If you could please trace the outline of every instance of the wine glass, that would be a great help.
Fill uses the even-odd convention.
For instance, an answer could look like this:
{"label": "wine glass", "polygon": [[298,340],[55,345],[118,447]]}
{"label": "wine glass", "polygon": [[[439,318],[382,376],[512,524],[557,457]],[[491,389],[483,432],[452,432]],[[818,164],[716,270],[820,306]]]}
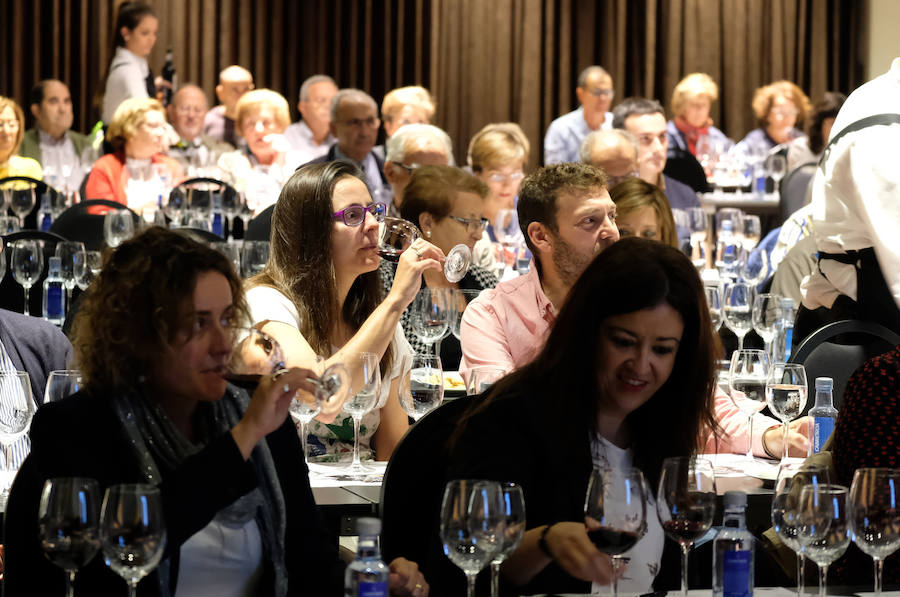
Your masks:
{"label": "wine glass", "polygon": [[773,348],[772,344],[778,331],[778,325],[781,316],[780,305],[782,296],[774,293],[759,293],[754,296],[751,318],[753,330],[765,341],[765,350],[771,360],[773,357]]}
{"label": "wine glass", "polygon": [[24,289],[24,301],[23,314],[30,314],[29,305],[29,299],[30,289],[40,277],[43,271],[43,251],[39,242],[31,240],[18,240],[13,245],[11,266],[14,278]]}
{"label": "wine glass", "polygon": [[777,362],[771,365],[766,381],[765,394],[767,403],[771,412],[777,416],[783,423],[783,452],[781,461],[785,462],[788,457],[788,445],[789,422],[798,417],[803,410],[807,402],[808,388],[807,377],[805,368],[802,364]]}
{"label": "wine glass", "polygon": [[[13,446],[27,433],[36,407],[33,397],[28,373],[23,371],[0,371],[0,394],[3,398],[3,403],[0,409],[0,444],[2,444],[6,471],[13,472],[18,469],[18,463],[14,463],[13,452]],[[0,504],[4,509],[9,496],[9,487],[12,482],[12,475],[8,475],[4,481],[0,497]]]}
{"label": "wine glass", "polygon": [[713,286],[705,286],[705,293],[711,321],[714,333],[721,328],[723,318],[722,313],[722,293],[721,286],[717,284]]}
{"label": "wine glass", "polygon": [[848,488],[839,485],[825,484],[804,486],[801,491],[798,506],[798,540],[806,557],[816,563],[819,569],[819,597],[825,597],[827,586],[827,573],[829,565],[843,555],[849,545],[851,534],[847,509]]}
{"label": "wine glass", "polygon": [[164,209],[165,215],[169,218],[171,227],[176,228],[181,226],[184,212],[187,204],[187,199],[183,189],[177,189],[169,193]]}
{"label": "wine glass", "polygon": [[0,215],[0,235],[6,235],[20,230],[19,222],[17,217],[5,215],[7,210],[0,208],[0,212],[4,215]]}
{"label": "wine glass", "polygon": [[502,498],[502,512],[504,519],[504,527],[501,547],[491,562],[491,597],[499,596],[499,582],[500,568],[504,560],[517,549],[524,536],[526,524],[526,513],[524,495],[521,487],[517,483],[507,482],[501,484]]}
{"label": "wine glass", "polygon": [[350,414],[353,420],[354,432],[353,458],[347,472],[351,475],[360,475],[369,472],[369,468],[362,465],[360,460],[359,439],[360,426],[363,416],[375,407],[378,401],[381,385],[379,358],[376,353],[368,352],[361,352],[358,356],[358,360],[355,367],[359,372],[361,383],[359,389],[343,404],[343,410]]}
{"label": "wine glass", "polygon": [[263,271],[269,258],[269,241],[258,241],[244,240],[241,254],[241,271],[244,278],[249,278]]}
{"label": "wine glass", "polygon": [[466,386],[467,395],[475,395],[483,393],[498,380],[504,377],[508,373],[505,369],[495,366],[484,365],[471,368],[468,373],[468,378]]}
{"label": "wine glass", "polygon": [[778,154],[774,154],[767,157],[765,165],[767,171],[770,177],[773,179],[776,192],[779,190],[780,181],[784,178],[787,170],[787,164],[785,156]]}
{"label": "wine glass", "polygon": [[439,342],[448,330],[450,323],[457,313],[456,302],[451,289],[435,288],[423,288],[418,293],[412,305],[411,318],[412,329],[421,342],[430,348],[433,344],[438,343],[436,353],[440,355],[440,347]]}
{"label": "wine glass", "polygon": [[737,261],[737,272],[738,280],[746,283],[753,288],[758,287],[761,283],[765,281],[769,274],[768,257],[768,253],[763,250],[752,252],[742,247],[739,253]]}
{"label": "wine glass", "polygon": [[797,596],[801,597],[804,590],[804,558],[802,548],[797,538],[798,530],[798,508],[800,493],[803,487],[810,484],[826,484],[830,481],[827,469],[821,466],[810,464],[800,461],[782,462],[779,467],[774,488],[771,515],[774,530],[788,548],[795,552],[797,556]]}
{"label": "wine glass", "polygon": [[478,573],[492,560],[502,547],[504,531],[504,510],[502,502],[502,491],[499,484],[492,481],[470,480],[454,480],[447,483],[443,495],[441,512],[440,535],[446,556],[464,572],[467,578],[467,597],[475,597],[475,583]]}
{"label": "wine glass", "polygon": [[81,371],[73,369],[67,370],[55,370],[50,372],[47,382],[45,391],[43,404],[58,401],[78,392],[82,383],[82,376]]}
{"label": "wine glass", "polygon": [[285,368],[285,359],[283,351],[279,343],[269,335],[257,328],[251,327],[232,326],[228,329],[231,339],[232,350],[226,368],[228,372],[227,376],[234,381],[258,381],[261,376],[271,374]]}
{"label": "wine glass", "polygon": [[479,296],[482,290],[476,289],[452,289],[455,296],[453,303],[456,307],[456,316],[451,313],[452,321],[450,327],[452,333],[458,340],[462,339],[460,330],[462,317],[465,310],[472,301]]}
{"label": "wine glass", "polygon": [[154,486],[145,484],[121,484],[109,486],[103,499],[101,523],[101,539],[103,552],[107,565],[128,583],[130,597],[137,597],[137,583],[158,565],[162,557],[166,541],[166,532],[163,519],[160,489]]}
{"label": "wine glass", "polygon": [[463,244],[456,244],[446,256],[444,264],[444,271],[445,277],[449,282],[454,283],[458,282],[464,278],[471,263],[472,257],[471,251],[467,245]]}
{"label": "wine glass", "polygon": [[391,262],[397,262],[402,254],[419,236],[418,228],[412,223],[399,218],[389,217],[385,217],[379,228],[379,241],[378,252],[381,257]]}
{"label": "wine glass", "polygon": [[735,351],[732,355],[729,371],[729,393],[732,400],[748,418],[748,445],[747,458],[753,461],[752,440],[753,416],[762,410],[765,406],[765,390],[769,367],[769,360],[764,350],[755,349],[743,349]]}
{"label": "wine glass", "polygon": [[714,469],[709,459],[678,457],[664,459],[657,496],[657,513],[666,535],[677,542],[681,546],[682,558],[681,585],[682,594],[686,597],[688,589],[688,556],[694,542],[709,531],[714,517],[716,494]]}
{"label": "wine glass", "polygon": [[439,356],[428,354],[413,354],[411,368],[408,374],[402,377],[399,392],[400,403],[406,413],[416,421],[442,403],[444,393],[442,368]]}
{"label": "wine glass", "polygon": [[94,279],[99,275],[102,268],[102,255],[100,251],[85,251],[85,266],[78,277],[76,279],[76,283],[82,291],[86,290]]}
{"label": "wine glass", "polygon": [[705,243],[707,239],[708,229],[708,218],[706,213],[702,207],[690,207],[685,210],[688,218],[692,251],[692,260],[694,264],[699,270],[703,270],[707,265]]}
{"label": "wine glass", "polygon": [[745,250],[750,251],[754,249],[761,239],[761,231],[762,231],[760,219],[759,215],[749,214],[744,214],[741,221],[742,239],[742,243]]}
{"label": "wine glass", "polygon": [[594,469],[589,481],[585,504],[585,522],[588,536],[599,550],[611,556],[613,565],[612,589],[613,597],[618,597],[618,574],[624,554],[632,548],[646,532],[646,507],[645,484],[642,472],[634,467],[621,469]]}
{"label": "wine glass", "polygon": [[126,209],[114,209],[107,212],[104,217],[104,238],[108,247],[115,248],[132,237],[134,233],[134,222],[130,211]]}
{"label": "wine glass", "polygon": [[873,558],[875,580],[874,591],[877,596],[881,594],[884,559],[900,548],[900,469],[876,468],[862,468],[855,471],[849,493],[849,520],[852,539],[861,550]]}
{"label": "wine glass", "polygon": [[77,283],[78,278],[84,274],[86,255],[84,244],[80,242],[66,241],[57,243],[55,254],[61,261],[61,273],[66,290],[66,305],[68,309],[71,304],[72,293]]}
{"label": "wine glass", "polygon": [[10,207],[19,220],[19,227],[24,230],[25,224],[25,217],[31,212],[35,205],[36,201],[35,189],[33,185],[23,189],[12,189],[10,195]]}
{"label": "wine glass", "polygon": [[7,270],[7,263],[6,254],[3,249],[4,249],[4,243],[2,237],[2,233],[0,233],[0,282],[5,277]]}
{"label": "wine glass", "polygon": [[74,582],[77,571],[91,561],[100,548],[100,503],[98,482],[94,479],[71,477],[48,479],[44,484],[39,507],[39,532],[40,544],[47,558],[66,572],[66,597],[74,597]]}
{"label": "wine glass", "polygon": [[738,350],[743,349],[743,342],[746,335],[752,328],[752,318],[753,290],[749,284],[741,282],[733,282],[725,285],[724,302],[724,324],[733,331],[738,338]]}
{"label": "wine glass", "polygon": [[236,192],[226,190],[221,194],[222,200],[222,209],[226,218],[228,229],[228,234],[227,241],[234,241],[233,232],[233,228],[235,216],[240,212],[243,206],[243,199],[242,195]]}
{"label": "wine glass", "polygon": [[301,439],[304,461],[308,462],[307,433],[307,426],[310,421],[321,412],[321,404],[336,400],[343,400],[350,389],[350,377],[345,367],[340,363],[336,363],[324,369],[324,358],[319,356],[314,370],[321,371],[316,378],[307,379],[316,386],[315,399],[311,402],[300,398],[298,393],[292,400],[289,409],[289,411],[297,426]]}

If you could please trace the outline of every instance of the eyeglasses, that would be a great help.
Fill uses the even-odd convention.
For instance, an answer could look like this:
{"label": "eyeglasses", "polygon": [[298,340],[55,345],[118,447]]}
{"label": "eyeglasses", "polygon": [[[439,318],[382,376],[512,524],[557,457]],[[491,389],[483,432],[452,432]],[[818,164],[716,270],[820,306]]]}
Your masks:
{"label": "eyeglasses", "polygon": [[8,131],[16,131],[20,128],[17,120],[8,120],[4,121],[0,121],[0,128],[4,128]]}
{"label": "eyeglasses", "polygon": [[631,171],[621,175],[608,175],[608,181],[607,188],[610,190],[621,182],[628,178],[640,176],[638,171]]}
{"label": "eyeglasses", "polygon": [[340,211],[333,213],[333,220],[342,220],[345,225],[351,227],[356,227],[362,225],[365,219],[366,212],[371,213],[379,223],[384,220],[386,211],[386,204],[378,202],[366,206],[358,205],[352,205]]}
{"label": "eyeglasses", "polygon": [[360,128],[364,126],[369,128],[373,128],[379,126],[380,120],[376,117],[371,117],[363,119],[356,118],[342,121],[338,121],[341,123],[354,128]]}
{"label": "eyeglasses", "polygon": [[799,112],[796,108],[772,108],[770,112],[772,116],[788,117],[797,116]]}
{"label": "eyeglasses", "polygon": [[590,88],[586,89],[591,95],[598,97],[607,97],[611,98],[614,97],[615,91],[611,88]]}
{"label": "eyeglasses", "polygon": [[508,182],[515,182],[524,179],[524,173],[520,170],[506,175],[498,173],[494,173],[489,175],[489,180],[494,183],[502,184]]}
{"label": "eyeglasses", "polygon": [[486,218],[465,218],[454,216],[448,216],[452,219],[463,224],[469,233],[483,232],[489,224],[489,220]]}
{"label": "eyeglasses", "polygon": [[205,114],[206,110],[200,107],[192,106],[178,106],[175,110],[175,112],[181,115],[195,114],[196,115]]}
{"label": "eyeglasses", "polygon": [[397,161],[391,161],[391,163],[401,168],[411,175],[413,171],[421,167],[421,164],[414,163],[410,165],[407,165]]}

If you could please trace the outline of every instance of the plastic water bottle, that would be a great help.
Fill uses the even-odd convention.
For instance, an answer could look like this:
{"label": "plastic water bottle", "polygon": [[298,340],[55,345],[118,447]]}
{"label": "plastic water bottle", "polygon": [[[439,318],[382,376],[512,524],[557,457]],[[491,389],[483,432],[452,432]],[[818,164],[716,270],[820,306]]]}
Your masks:
{"label": "plastic water bottle", "polygon": [[388,588],[389,568],[381,559],[378,537],[381,529],[381,521],[376,518],[361,518],[356,521],[359,535],[357,557],[347,568],[345,574],[345,597],[388,597]]}
{"label": "plastic water bottle", "polygon": [[754,537],[746,528],[745,513],[747,501],[746,493],[738,491],[727,491],[724,497],[725,512],[723,519],[723,526],[716,535],[713,545],[713,596],[718,597],[752,597],[754,584]]}
{"label": "plastic water bottle", "polygon": [[222,195],[216,192],[212,197],[211,226],[211,231],[215,234],[224,238],[224,214],[222,208]]}
{"label": "plastic water bottle", "polygon": [[61,274],[61,258],[55,256],[49,258],[48,273],[43,285],[43,318],[49,322],[60,326],[64,323],[65,316],[64,301],[65,297],[64,282]]}
{"label": "plastic water bottle", "polygon": [[816,395],[815,406],[809,410],[809,434],[810,442],[809,455],[820,452],[828,439],[833,432],[838,412],[833,405],[833,379],[828,377],[816,377],[815,382]]}
{"label": "plastic water bottle", "polygon": [[50,200],[49,191],[41,195],[41,200],[39,210],[37,214],[37,219],[38,227],[41,231],[48,232],[52,224],[53,219],[53,215]]}
{"label": "plastic water bottle", "polygon": [[740,252],[740,245],[734,234],[734,221],[727,219],[722,222],[721,230],[717,239],[715,268],[719,271],[720,278],[732,277],[736,277],[735,269],[736,269]]}
{"label": "plastic water bottle", "polygon": [[790,359],[792,348],[792,334],[796,315],[796,311],[793,299],[788,297],[781,298],[779,307],[780,313],[778,321],[776,325],[777,329],[773,349],[773,362],[786,362]]}

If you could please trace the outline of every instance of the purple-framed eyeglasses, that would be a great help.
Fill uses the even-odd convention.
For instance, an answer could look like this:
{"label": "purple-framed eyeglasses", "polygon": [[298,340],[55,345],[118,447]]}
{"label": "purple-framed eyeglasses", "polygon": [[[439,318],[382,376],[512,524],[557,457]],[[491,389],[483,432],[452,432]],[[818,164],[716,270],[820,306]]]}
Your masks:
{"label": "purple-framed eyeglasses", "polygon": [[344,224],[350,227],[354,227],[362,225],[365,219],[366,212],[371,213],[379,223],[383,221],[386,213],[386,203],[376,202],[367,206],[357,205],[352,205],[333,213],[333,220],[342,220]]}

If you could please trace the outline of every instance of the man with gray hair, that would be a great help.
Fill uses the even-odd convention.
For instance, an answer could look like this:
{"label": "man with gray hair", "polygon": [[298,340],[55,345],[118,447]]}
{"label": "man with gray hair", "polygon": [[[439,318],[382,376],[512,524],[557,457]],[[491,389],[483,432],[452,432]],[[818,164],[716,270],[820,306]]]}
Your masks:
{"label": "man with gray hair", "polygon": [[548,128],[544,141],[544,165],[566,162],[577,162],[579,158],[579,149],[583,140],[591,131],[612,129],[612,114],[609,110],[614,96],[613,82],[608,72],[600,66],[589,66],[579,74],[576,95],[580,104],[579,108],[554,120]]}
{"label": "man with gray hair", "polygon": [[452,143],[448,134],[436,126],[425,124],[409,124],[398,128],[386,143],[386,157],[384,165],[384,173],[394,195],[388,209],[389,215],[400,217],[399,213],[404,191],[414,170],[419,167],[436,165],[449,166],[455,165],[452,153]]}
{"label": "man with gray hair", "polygon": [[291,146],[301,157],[301,164],[326,154],[335,141],[335,137],[330,133],[330,104],[338,89],[333,79],[327,75],[317,74],[306,79],[301,85],[297,107],[301,115],[301,120],[289,126],[283,134]]}
{"label": "man with gray hair", "polygon": [[359,89],[348,88],[339,90],[332,99],[330,107],[330,133],[336,137],[336,142],[331,146],[326,154],[310,161],[309,163],[323,163],[336,160],[344,160],[355,164],[361,168],[365,174],[367,185],[374,198],[379,198],[389,185],[384,173],[384,159],[372,151],[375,145],[380,122],[377,104],[371,96]]}
{"label": "man with gray hair", "polygon": [[234,149],[229,143],[217,141],[202,133],[208,106],[206,95],[201,88],[194,84],[189,83],[179,87],[167,109],[167,118],[177,134],[177,142],[169,147],[168,155],[177,160],[188,174],[192,168],[200,168],[215,164],[219,155]]}
{"label": "man with gray hair", "polygon": [[582,162],[600,168],[607,174],[608,180],[607,188],[611,190],[625,178],[630,176],[635,177],[639,176],[637,142],[633,135],[624,130],[614,129],[591,132],[584,140],[581,146],[580,155]]}

